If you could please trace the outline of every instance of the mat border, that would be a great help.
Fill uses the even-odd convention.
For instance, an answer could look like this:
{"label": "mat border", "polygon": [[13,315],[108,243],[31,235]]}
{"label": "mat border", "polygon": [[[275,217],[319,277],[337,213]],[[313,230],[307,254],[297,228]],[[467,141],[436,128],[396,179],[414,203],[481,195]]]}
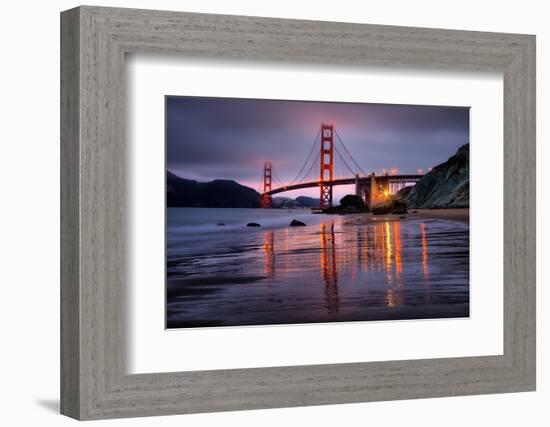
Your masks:
{"label": "mat border", "polygon": [[[236,410],[525,391],[535,390],[535,245],[535,36],[525,35],[189,13],[82,6],[61,13],[61,413],[80,420]],[[126,331],[125,318],[125,283],[127,274],[125,197],[127,189],[125,157],[124,60],[127,53],[175,54],[191,57],[275,60],[348,66],[373,65],[423,67],[452,70],[486,70],[504,73],[504,355],[494,356],[357,363],[127,375],[125,368]]]}

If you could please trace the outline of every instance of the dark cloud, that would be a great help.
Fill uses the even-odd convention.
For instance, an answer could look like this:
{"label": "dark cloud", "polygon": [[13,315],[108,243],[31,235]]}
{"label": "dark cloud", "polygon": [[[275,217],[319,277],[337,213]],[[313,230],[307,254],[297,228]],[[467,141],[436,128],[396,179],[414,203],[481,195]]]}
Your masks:
{"label": "dark cloud", "polygon": [[[307,156],[322,123],[332,123],[354,157],[364,170],[380,172],[384,168],[398,168],[401,173],[415,173],[419,168],[426,169],[444,161],[453,154],[459,146],[469,142],[469,109],[465,107],[424,106],[263,100],[183,97],[166,97],[167,167],[181,176],[205,180],[218,178],[235,180],[248,184],[259,181],[264,160],[272,161],[279,177],[284,181],[290,181],[297,173]],[[341,164],[341,174],[346,171]]]}

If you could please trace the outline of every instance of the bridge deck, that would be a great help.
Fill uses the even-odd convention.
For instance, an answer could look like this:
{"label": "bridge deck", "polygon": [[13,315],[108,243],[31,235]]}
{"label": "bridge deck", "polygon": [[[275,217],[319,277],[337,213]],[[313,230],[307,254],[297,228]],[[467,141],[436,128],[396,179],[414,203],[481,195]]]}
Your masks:
{"label": "bridge deck", "polygon": [[[321,182],[317,181],[312,181],[276,188],[264,194],[269,195],[269,196],[280,193],[299,189],[319,187]],[[397,182],[402,181],[416,180],[420,179],[423,175],[381,175],[379,176],[374,176],[377,182],[393,181]],[[334,179],[330,185],[334,186],[341,185],[353,185],[356,181],[356,177],[351,177],[349,178],[344,178],[335,180]],[[359,183],[364,184],[370,183],[371,177],[359,177]]]}

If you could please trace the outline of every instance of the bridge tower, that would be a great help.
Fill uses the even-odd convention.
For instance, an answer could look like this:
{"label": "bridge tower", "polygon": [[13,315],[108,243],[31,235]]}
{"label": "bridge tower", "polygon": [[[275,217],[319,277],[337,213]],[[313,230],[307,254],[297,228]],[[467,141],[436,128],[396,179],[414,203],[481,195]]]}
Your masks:
{"label": "bridge tower", "polygon": [[320,209],[332,207],[333,193],[332,189],[333,173],[333,141],[334,125],[321,124],[321,141],[320,164],[320,178],[319,182],[320,190]]}
{"label": "bridge tower", "polygon": [[263,184],[262,205],[263,208],[270,208],[272,200],[270,195],[266,194],[272,190],[272,166],[271,162],[264,162]]}

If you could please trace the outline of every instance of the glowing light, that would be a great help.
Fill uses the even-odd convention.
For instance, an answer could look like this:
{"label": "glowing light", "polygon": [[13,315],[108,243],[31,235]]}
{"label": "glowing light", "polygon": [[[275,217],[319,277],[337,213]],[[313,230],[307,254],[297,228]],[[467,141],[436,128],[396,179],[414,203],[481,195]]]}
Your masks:
{"label": "glowing light", "polygon": [[427,239],[426,226],[423,222],[421,225],[421,235],[422,257],[422,263],[424,276],[426,279],[429,277],[428,262],[428,256]]}
{"label": "glowing light", "polygon": [[386,303],[388,307],[392,308],[396,306],[397,305],[396,302],[394,294],[394,292],[391,288],[387,290],[386,295]]}
{"label": "glowing light", "polygon": [[402,270],[402,258],[401,260],[402,245],[400,233],[400,222],[397,221],[393,223],[393,231],[395,250],[395,263],[396,271],[398,278]]}
{"label": "glowing light", "polygon": [[422,168],[419,168],[418,170],[418,174],[423,174],[424,172]]}
{"label": "glowing light", "polygon": [[274,260],[275,262],[274,239],[274,232],[272,231],[270,232],[264,232],[264,243],[263,248],[265,259],[264,266],[264,270],[267,277],[274,277],[275,265]]}
{"label": "glowing light", "polygon": [[389,271],[392,265],[392,243],[391,238],[390,225],[388,221],[386,221],[385,224],[385,238],[386,260],[386,267]]}

